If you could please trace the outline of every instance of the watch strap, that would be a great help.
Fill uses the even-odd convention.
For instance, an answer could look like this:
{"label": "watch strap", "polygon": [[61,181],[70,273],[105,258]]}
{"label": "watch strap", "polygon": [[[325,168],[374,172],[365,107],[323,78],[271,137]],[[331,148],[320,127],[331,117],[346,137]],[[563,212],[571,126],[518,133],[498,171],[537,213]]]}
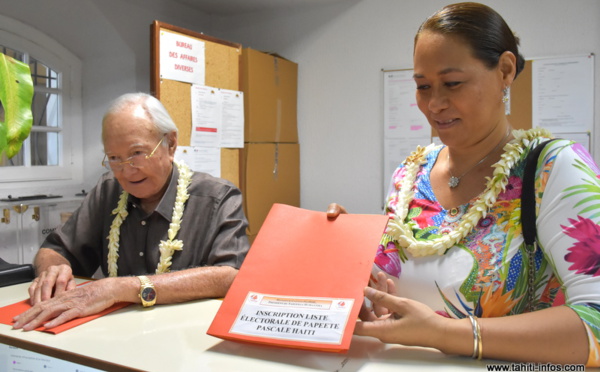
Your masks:
{"label": "watch strap", "polygon": [[[146,276],[136,276],[140,281],[140,291],[138,296],[140,297],[142,305],[145,307],[149,307],[154,305],[156,301],[156,291],[154,286],[150,279]],[[146,300],[144,291],[150,291],[153,293],[153,297],[150,301]]]}

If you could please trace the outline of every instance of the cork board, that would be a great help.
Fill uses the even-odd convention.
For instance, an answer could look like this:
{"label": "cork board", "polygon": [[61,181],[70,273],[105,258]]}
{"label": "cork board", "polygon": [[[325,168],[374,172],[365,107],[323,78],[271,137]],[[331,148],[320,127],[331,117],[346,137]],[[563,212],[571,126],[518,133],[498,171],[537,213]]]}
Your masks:
{"label": "cork board", "polygon": [[525,63],[525,68],[513,82],[510,94],[510,113],[507,117],[511,125],[514,129],[528,129],[532,128],[532,61],[528,59]]}
{"label": "cork board", "polygon": [[[178,141],[179,146],[189,146],[191,138],[192,119],[191,106],[191,84],[167,79],[160,79],[160,32],[170,32],[201,40],[205,43],[205,84],[212,87],[233,90],[240,90],[240,68],[242,48],[240,44],[221,40],[200,33],[157,21],[151,25],[151,93],[161,101],[172,117],[179,130]],[[221,148],[221,178],[227,179],[238,187],[241,187],[240,178],[240,149],[233,149]]]}

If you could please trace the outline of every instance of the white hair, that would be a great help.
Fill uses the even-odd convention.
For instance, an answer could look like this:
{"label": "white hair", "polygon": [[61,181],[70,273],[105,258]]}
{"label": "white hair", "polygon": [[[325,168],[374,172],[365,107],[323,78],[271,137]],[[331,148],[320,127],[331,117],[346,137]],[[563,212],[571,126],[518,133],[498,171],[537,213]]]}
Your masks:
{"label": "white hair", "polygon": [[120,96],[111,103],[103,118],[102,123],[110,116],[133,106],[141,106],[147,114],[149,119],[154,125],[160,134],[163,135],[173,132],[177,133],[178,129],[168,112],[161,102],[151,95],[139,92],[140,93],[128,93]]}

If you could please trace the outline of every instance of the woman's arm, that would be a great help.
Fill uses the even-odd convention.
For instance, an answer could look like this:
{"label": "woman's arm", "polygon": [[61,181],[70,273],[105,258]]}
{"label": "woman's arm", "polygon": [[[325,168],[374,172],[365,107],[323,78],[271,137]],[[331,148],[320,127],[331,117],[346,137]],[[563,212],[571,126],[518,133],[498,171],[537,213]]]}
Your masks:
{"label": "woman's arm", "polygon": [[[584,365],[588,358],[587,336],[584,326],[575,312],[566,306],[561,306],[524,314],[494,318],[478,318],[481,331],[482,353],[483,358],[521,362],[537,362],[561,364],[575,363]],[[371,288],[365,288],[365,296],[374,303],[390,310],[393,314],[382,316],[379,320],[357,322],[354,334],[375,337],[386,343],[396,343],[411,346],[433,347],[447,354],[472,356],[474,351],[474,337],[472,325],[468,318],[458,319],[447,318],[437,314],[424,304],[409,299],[397,297]]]}

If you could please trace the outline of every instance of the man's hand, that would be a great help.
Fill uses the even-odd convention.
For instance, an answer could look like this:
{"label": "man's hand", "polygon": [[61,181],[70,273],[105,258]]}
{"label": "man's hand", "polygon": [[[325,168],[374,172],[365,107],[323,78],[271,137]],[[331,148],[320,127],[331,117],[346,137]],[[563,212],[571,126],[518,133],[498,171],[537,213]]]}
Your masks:
{"label": "man's hand", "polygon": [[[35,329],[42,325],[46,328],[53,328],[75,318],[83,317],[97,313],[111,306],[118,301],[115,295],[121,288],[119,288],[118,281],[113,278],[109,278],[91,282],[67,291],[63,291],[59,294],[47,300],[37,302],[32,308],[13,318],[15,322],[12,328],[27,331]],[[137,281],[137,277],[132,279]]]}
{"label": "man's hand", "polygon": [[32,306],[56,296],[58,296],[65,292],[73,289],[77,286],[70,266],[63,264],[62,265],[52,266],[48,267],[45,271],[41,272],[38,277],[35,278],[29,288],[30,301]]}

